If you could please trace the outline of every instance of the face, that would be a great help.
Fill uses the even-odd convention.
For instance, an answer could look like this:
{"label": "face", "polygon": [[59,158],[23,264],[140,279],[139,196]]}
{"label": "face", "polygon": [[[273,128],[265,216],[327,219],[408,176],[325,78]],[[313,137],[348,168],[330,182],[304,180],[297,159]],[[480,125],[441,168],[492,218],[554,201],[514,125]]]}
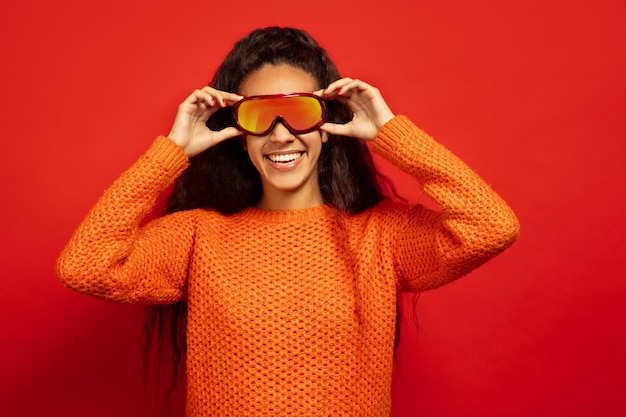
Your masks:
{"label": "face", "polygon": [[[282,209],[294,209],[311,207],[324,204],[318,185],[317,166],[323,143],[327,141],[327,135],[319,130],[303,134],[293,135],[282,123],[278,122],[267,136],[246,136],[245,141],[250,159],[260,174],[263,187],[263,195],[258,208],[275,210]],[[319,88],[315,80],[308,72],[286,65],[267,65],[252,73],[243,83],[239,93],[246,96],[302,92],[310,93]]]}

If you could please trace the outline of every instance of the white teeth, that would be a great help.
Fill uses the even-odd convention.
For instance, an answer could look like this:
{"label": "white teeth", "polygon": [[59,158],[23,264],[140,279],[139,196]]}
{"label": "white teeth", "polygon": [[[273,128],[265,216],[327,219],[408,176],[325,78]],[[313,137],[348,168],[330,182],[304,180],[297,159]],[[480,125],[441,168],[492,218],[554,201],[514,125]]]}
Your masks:
{"label": "white teeth", "polygon": [[283,154],[278,155],[272,154],[273,155],[268,155],[268,157],[272,162],[279,163],[285,163],[292,162],[298,159],[302,156],[303,152],[297,152],[299,153]]}

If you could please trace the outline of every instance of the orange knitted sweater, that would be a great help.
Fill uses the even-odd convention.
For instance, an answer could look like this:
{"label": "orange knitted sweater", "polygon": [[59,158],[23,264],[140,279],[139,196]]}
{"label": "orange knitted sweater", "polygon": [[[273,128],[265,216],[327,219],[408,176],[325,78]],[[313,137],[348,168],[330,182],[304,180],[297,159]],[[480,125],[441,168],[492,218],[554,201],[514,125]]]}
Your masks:
{"label": "orange knitted sweater", "polygon": [[57,272],[64,285],[76,291],[119,302],[164,303],[188,301],[187,415],[195,416],[388,416],[391,409],[391,384],[397,291],[421,291],[434,288],[456,279],[508,247],[518,235],[518,220],[504,201],[466,165],[404,117],[399,115],[382,128],[374,143],[374,150],[419,180],[423,191],[442,207],[439,214],[421,206],[384,202],[357,215],[347,215],[328,205],[293,211],[265,211],[250,207],[232,216],[200,209],[169,214],[140,227],[140,223],[153,206],[159,194],[186,168],[188,161],[182,150],[166,137],[159,137],[145,154],[109,188],[81,224],[57,261]]}

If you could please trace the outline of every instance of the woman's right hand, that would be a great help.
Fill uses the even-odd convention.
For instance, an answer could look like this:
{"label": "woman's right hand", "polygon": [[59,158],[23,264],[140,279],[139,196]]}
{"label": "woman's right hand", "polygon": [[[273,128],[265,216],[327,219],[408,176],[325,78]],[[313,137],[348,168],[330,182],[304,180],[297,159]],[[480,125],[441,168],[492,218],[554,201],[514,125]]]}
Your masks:
{"label": "woman's right hand", "polygon": [[228,127],[218,131],[211,130],[206,126],[206,122],[212,114],[221,108],[230,106],[243,98],[243,96],[218,90],[207,86],[199,90],[196,90],[179,105],[178,112],[168,137],[183,149],[190,158],[200,153],[222,141],[243,134],[236,127]]}

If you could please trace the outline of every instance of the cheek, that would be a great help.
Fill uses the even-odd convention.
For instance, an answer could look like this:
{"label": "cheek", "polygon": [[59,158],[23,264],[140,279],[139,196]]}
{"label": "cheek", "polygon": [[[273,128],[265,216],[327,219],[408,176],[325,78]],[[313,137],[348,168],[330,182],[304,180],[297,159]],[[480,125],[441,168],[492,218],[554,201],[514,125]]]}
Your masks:
{"label": "cheek", "polygon": [[256,137],[249,137],[249,136],[242,140],[242,144],[247,152],[248,153],[248,157],[257,170],[260,172],[263,161],[262,142],[258,141]]}
{"label": "cheek", "polygon": [[328,135],[325,133],[327,132],[317,131],[307,134],[311,136],[309,136],[306,141],[308,147],[310,151],[314,151],[319,154],[321,150],[324,145],[328,140]]}

